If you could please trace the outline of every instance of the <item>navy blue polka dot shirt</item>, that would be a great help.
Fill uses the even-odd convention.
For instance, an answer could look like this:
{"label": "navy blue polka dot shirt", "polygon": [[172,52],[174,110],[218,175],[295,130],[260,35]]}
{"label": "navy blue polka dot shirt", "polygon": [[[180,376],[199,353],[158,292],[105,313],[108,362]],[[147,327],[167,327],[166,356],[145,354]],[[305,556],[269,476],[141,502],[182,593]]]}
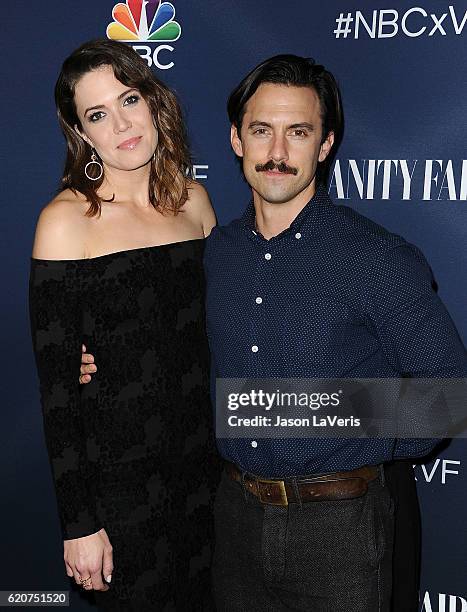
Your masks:
{"label": "navy blue polka dot shirt", "polygon": [[[286,230],[267,241],[255,228],[255,210],[251,202],[242,217],[223,227],[216,227],[207,241],[205,256],[207,287],[207,325],[212,357],[212,376],[224,378],[324,377],[381,378],[394,376],[439,377],[463,377],[467,375],[466,352],[448,312],[433,289],[432,273],[422,253],[414,246],[348,207],[332,204],[324,187],[320,186],[313,197]],[[401,457],[414,457],[426,455],[435,445],[435,440],[347,439],[217,439],[222,456],[250,473],[272,477],[300,475],[352,469]]]}

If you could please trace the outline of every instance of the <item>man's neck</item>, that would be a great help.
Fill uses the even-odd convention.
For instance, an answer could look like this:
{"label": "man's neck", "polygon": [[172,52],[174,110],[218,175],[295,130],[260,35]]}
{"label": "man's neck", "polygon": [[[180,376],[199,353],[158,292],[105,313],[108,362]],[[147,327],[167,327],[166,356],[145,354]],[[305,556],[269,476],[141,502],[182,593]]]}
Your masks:
{"label": "man's neck", "polygon": [[253,191],[253,198],[256,218],[255,222],[256,228],[262,235],[267,240],[279,234],[290,226],[301,211],[316,193],[315,180],[307,188],[290,201],[282,203],[273,203],[269,202],[263,198],[255,191]]}

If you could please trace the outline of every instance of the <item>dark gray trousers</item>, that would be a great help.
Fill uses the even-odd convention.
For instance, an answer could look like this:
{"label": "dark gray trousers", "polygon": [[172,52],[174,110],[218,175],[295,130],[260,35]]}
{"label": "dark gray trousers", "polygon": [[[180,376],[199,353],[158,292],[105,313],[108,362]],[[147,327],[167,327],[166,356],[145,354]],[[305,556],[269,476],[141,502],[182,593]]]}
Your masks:
{"label": "dark gray trousers", "polygon": [[381,477],[369,484],[368,492],[362,497],[350,500],[310,502],[283,507],[264,505],[224,473],[215,502],[216,545],[213,567],[214,590],[217,612],[281,612],[287,610],[314,612],[388,612],[390,608],[394,517],[394,508],[391,496]]}

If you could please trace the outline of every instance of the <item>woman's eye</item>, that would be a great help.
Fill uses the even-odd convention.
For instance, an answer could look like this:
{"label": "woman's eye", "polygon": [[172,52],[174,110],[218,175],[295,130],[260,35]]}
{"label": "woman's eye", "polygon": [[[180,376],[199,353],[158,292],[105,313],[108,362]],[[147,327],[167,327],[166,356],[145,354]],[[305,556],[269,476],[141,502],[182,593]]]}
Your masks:
{"label": "woman's eye", "polygon": [[99,120],[104,114],[103,112],[99,111],[90,115],[88,118],[90,122],[95,122]]}
{"label": "woman's eye", "polygon": [[134,104],[140,99],[138,95],[130,95],[130,96],[126,98],[124,104]]}

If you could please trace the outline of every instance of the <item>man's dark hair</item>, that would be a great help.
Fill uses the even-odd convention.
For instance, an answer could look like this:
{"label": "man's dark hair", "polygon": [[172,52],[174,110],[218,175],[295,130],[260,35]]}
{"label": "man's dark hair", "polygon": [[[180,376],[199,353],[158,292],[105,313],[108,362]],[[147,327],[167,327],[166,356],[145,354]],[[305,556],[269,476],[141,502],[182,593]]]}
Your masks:
{"label": "man's dark hair", "polygon": [[317,173],[317,180],[325,182],[329,169],[330,164],[342,136],[343,128],[343,114],[339,89],[334,76],[321,65],[316,63],[313,59],[289,54],[281,54],[270,58],[264,61],[252,70],[230,94],[227,105],[228,115],[231,123],[236,127],[239,137],[247,101],[254,95],[261,83],[269,83],[301,87],[309,87],[314,89],[319,99],[322,124],[322,143],[330,132],[334,132],[334,142],[333,149],[324,162],[318,164]]}

